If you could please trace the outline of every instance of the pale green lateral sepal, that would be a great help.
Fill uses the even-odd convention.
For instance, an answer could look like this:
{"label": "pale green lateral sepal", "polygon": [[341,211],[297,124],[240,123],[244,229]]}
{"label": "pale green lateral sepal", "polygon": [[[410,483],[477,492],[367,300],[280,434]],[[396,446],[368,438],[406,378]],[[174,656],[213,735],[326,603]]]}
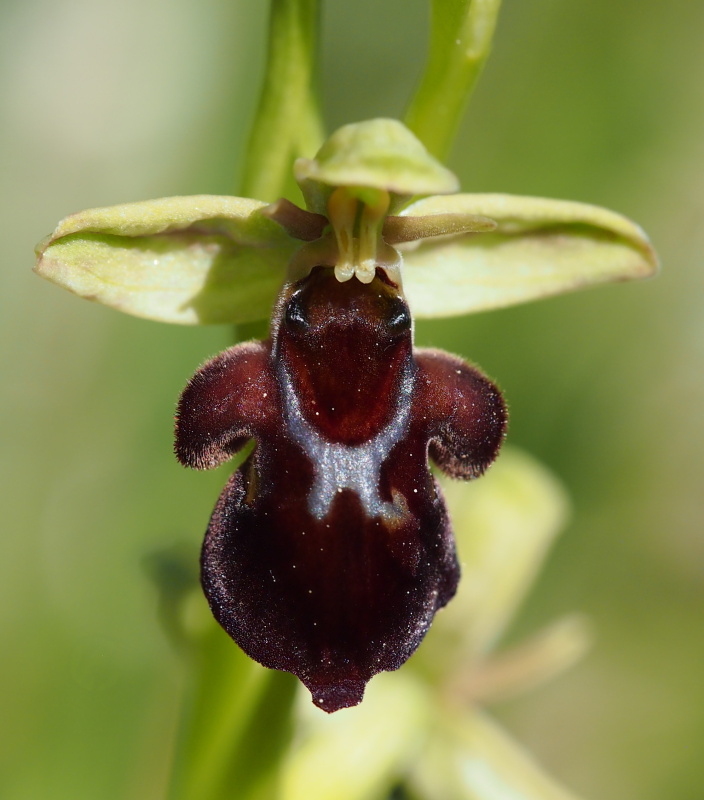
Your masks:
{"label": "pale green lateral sepal", "polygon": [[444,317],[503,307],[606,282],[620,281],[651,276],[658,270],[657,256],[642,229],[627,218],[603,208],[575,202],[495,194],[459,194],[421,199],[404,209],[400,216],[423,216],[437,214],[481,215],[495,221],[498,225],[493,232],[450,237],[406,246],[404,253],[404,288],[413,312],[417,317]]}
{"label": "pale green lateral sepal", "polygon": [[204,195],[167,198],[88,210],[64,218],[52,235],[38,245],[35,272],[74,293],[135,316],[181,324],[240,323],[267,318],[284,278],[286,264],[299,243],[287,235],[280,225],[259,212],[266,204],[250,199]]}
{"label": "pale green lateral sepal", "polygon": [[444,680],[485,656],[498,641],[530,588],[553,541],[565,525],[569,511],[569,500],[559,480],[534,458],[514,448],[504,448],[502,455],[481,480],[467,483],[441,478],[441,484],[453,524],[463,578],[453,601],[438,614],[426,638],[426,645],[414,656],[412,664],[426,674]]}
{"label": "pale green lateral sepal", "polygon": [[456,176],[430,155],[418,139],[398,120],[381,118],[343,126],[331,135],[313,159],[300,159],[295,163],[294,172],[310,211],[327,215],[327,201],[334,187],[368,189],[389,192],[393,199],[388,213],[395,213],[400,203],[415,195],[439,195],[458,191],[459,185]]}
{"label": "pale green lateral sepal", "polygon": [[448,709],[438,717],[437,727],[429,736],[422,758],[415,762],[408,782],[414,796],[430,800],[576,800],[576,796],[550,778],[527,753],[487,716],[476,710]]}
{"label": "pale green lateral sepal", "polygon": [[301,720],[299,740],[283,766],[279,800],[385,800],[398,778],[418,756],[424,745],[431,706],[425,687],[411,675],[400,673],[384,673],[375,677],[368,687],[363,704],[328,717],[309,705],[303,710],[305,717]]}

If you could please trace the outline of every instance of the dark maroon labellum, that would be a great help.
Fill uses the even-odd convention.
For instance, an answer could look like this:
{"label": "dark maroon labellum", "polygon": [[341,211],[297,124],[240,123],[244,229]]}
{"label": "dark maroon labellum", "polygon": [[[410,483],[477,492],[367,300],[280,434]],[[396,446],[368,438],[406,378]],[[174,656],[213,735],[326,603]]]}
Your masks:
{"label": "dark maroon labellum", "polygon": [[377,672],[399,668],[419,645],[435,614],[455,594],[459,573],[450,523],[439,487],[428,469],[428,454],[447,474],[464,479],[479,476],[495,458],[505,432],[506,410],[498,389],[477,369],[442,351],[413,349],[411,316],[402,295],[379,270],[372,283],[338,282],[330,269],[316,268],[307,278],[285,287],[274,312],[270,340],[236,345],[211,360],[196,373],[180,398],[175,449],[182,464],[198,468],[215,467],[228,459],[251,438],[257,440],[253,453],[228,481],[211,518],[202,553],[202,584],[216,619],[245,652],[265,666],[292,672],[310,689],[314,702],[328,713],[361,702],[366,682]]}

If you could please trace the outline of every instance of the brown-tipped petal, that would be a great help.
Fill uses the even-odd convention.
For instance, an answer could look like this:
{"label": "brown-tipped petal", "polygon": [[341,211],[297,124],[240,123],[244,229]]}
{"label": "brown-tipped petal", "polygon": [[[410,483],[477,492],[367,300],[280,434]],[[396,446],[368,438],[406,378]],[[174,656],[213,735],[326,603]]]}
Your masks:
{"label": "brown-tipped petal", "polygon": [[281,198],[262,209],[260,213],[276,222],[283,227],[290,236],[303,241],[313,241],[321,237],[325,228],[329,223],[328,219],[323,215],[304,210],[285,198]]}
{"label": "brown-tipped petal", "polygon": [[392,245],[440,236],[455,235],[477,232],[488,232],[496,229],[498,223],[486,216],[456,213],[438,213],[424,216],[389,216],[385,219],[383,229],[383,238],[387,243]]}
{"label": "brown-tipped petal", "polygon": [[268,366],[269,348],[264,342],[248,342],[228,349],[203,365],[190,380],[179,401],[176,418],[175,451],[180,462],[186,466],[202,469],[215,467],[227,460],[264,426],[275,412],[276,387]]}
{"label": "brown-tipped petal", "polygon": [[418,377],[419,388],[418,403],[424,414],[430,439],[430,455],[440,468],[452,477],[469,479],[481,475],[496,457],[505,435],[507,423],[507,410],[501,394],[497,387],[477,369],[456,357],[441,351],[428,349],[416,351],[416,361],[420,369]]}

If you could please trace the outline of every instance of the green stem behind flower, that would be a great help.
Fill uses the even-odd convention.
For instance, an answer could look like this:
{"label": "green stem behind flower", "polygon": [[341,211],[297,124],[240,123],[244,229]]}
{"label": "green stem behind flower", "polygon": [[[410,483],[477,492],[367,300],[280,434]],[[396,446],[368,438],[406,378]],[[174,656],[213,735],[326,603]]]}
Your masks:
{"label": "green stem behind flower", "polygon": [[[193,682],[186,706],[172,773],[170,800],[274,800],[278,794],[278,765],[292,733],[292,706],[298,681],[290,674],[265,669],[251,660],[213,623],[210,632],[194,644]],[[313,88],[319,20],[319,0],[272,0],[266,75],[247,150],[241,195],[272,201],[293,191],[292,166],[295,157],[317,151],[323,139],[317,101]],[[236,326],[235,341],[266,334],[266,327],[259,322],[252,325]]]}
{"label": "green stem behind flower", "polygon": [[291,731],[291,706],[296,688],[296,679],[285,673],[266,670],[251,660],[214,624],[207,634],[196,643],[192,672],[197,676],[190,703],[186,708],[174,764],[170,800],[273,800],[277,795],[278,764],[284,747],[288,744]]}
{"label": "green stem behind flower", "polygon": [[247,149],[241,195],[271,202],[293,187],[291,166],[294,159],[300,155],[310,155],[317,151],[324,138],[314,86],[314,71],[316,60],[319,23],[319,0],[272,0],[268,55],[263,88]]}
{"label": "green stem behind flower", "polygon": [[501,0],[432,0],[431,35],[428,62],[420,85],[411,102],[404,121],[431,153],[442,160],[446,159],[469,98],[489,54]]}

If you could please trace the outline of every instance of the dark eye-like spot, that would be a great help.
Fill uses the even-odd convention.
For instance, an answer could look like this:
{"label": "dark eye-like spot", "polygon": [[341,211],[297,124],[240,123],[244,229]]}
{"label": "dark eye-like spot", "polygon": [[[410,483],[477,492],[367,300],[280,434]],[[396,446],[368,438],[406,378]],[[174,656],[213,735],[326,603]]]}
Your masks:
{"label": "dark eye-like spot", "polygon": [[390,311],[387,323],[389,330],[394,334],[399,334],[405,332],[411,328],[411,316],[408,308],[404,302],[400,299],[395,301]]}
{"label": "dark eye-like spot", "polygon": [[301,296],[301,292],[296,292],[289,300],[285,308],[284,320],[287,327],[294,332],[306,332],[309,326],[309,322],[304,309]]}

